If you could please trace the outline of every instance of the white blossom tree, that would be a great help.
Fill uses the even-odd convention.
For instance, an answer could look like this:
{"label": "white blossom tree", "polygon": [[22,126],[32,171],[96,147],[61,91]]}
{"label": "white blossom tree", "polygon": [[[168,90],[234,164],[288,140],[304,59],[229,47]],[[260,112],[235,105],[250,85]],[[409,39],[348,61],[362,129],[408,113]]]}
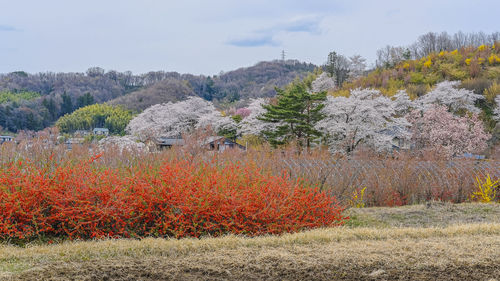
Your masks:
{"label": "white blossom tree", "polygon": [[131,120],[126,130],[129,134],[137,135],[141,138],[154,137],[178,137],[183,133],[188,132],[196,128],[210,125],[216,131],[222,127],[227,126],[233,121],[228,117],[223,117],[216,109],[212,103],[201,98],[197,97],[191,97],[187,100],[175,103],[169,102],[169,103],[153,105]]}
{"label": "white blossom tree", "polygon": [[261,136],[263,131],[270,131],[275,129],[281,124],[275,123],[271,123],[262,121],[257,118],[267,111],[261,106],[269,103],[269,100],[264,98],[258,98],[251,101],[247,108],[250,112],[248,116],[244,118],[238,125],[238,135],[250,135]]}
{"label": "white blossom tree", "polygon": [[392,106],[395,112],[396,116],[401,117],[409,113],[411,110],[416,109],[420,109],[421,106],[417,103],[412,101],[409,96],[406,92],[405,90],[399,90],[395,95],[391,97],[392,102],[393,100]]}
{"label": "white blossom tree", "polygon": [[125,135],[127,136],[110,136],[100,140],[98,143],[101,148],[105,149],[110,146],[115,146],[117,147],[121,150],[142,150],[146,148],[146,145],[137,138],[137,137],[129,135]]}
{"label": "white blossom tree", "polygon": [[[356,149],[358,145],[363,144],[378,150],[386,150],[392,147],[392,141],[394,137],[409,138],[408,126],[410,125],[405,118],[398,116],[394,101],[389,98],[382,95],[379,90],[365,89],[357,89],[351,91],[350,97],[336,97],[328,96],[323,112],[327,117],[317,124],[317,128],[326,134],[326,141],[332,151],[349,153]],[[397,110],[402,111],[401,105]],[[400,100],[404,97],[398,97]]]}
{"label": "white blossom tree", "polygon": [[366,59],[364,58],[360,55],[355,55],[349,58],[350,69],[349,80],[354,80],[362,76],[363,76],[364,72],[366,68]]}
{"label": "white blossom tree", "polygon": [[322,72],[312,83],[311,85],[311,89],[313,93],[318,93],[323,91],[327,91],[336,88],[335,80],[334,78],[329,76],[327,72]]}
{"label": "white blossom tree", "polygon": [[455,113],[461,110],[466,110],[473,113],[480,113],[480,109],[474,106],[476,100],[484,99],[484,97],[466,89],[460,89],[456,87],[461,83],[458,81],[443,81],[445,82],[438,83],[434,89],[416,100],[419,105],[425,109],[435,104],[443,105],[447,107],[450,111]]}
{"label": "white blossom tree", "polygon": [[198,129],[201,129],[209,127],[217,133],[224,135],[228,134],[231,135],[236,136],[237,132],[237,124],[234,119],[228,116],[223,116],[220,111],[215,110],[208,114],[205,114],[200,117],[195,127]]}

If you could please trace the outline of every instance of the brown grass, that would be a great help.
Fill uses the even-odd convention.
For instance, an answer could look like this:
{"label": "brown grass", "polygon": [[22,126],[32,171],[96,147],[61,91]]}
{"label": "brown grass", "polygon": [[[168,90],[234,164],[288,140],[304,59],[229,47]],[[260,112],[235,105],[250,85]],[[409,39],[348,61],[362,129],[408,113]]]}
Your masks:
{"label": "brown grass", "polygon": [[[252,238],[229,236],[218,238],[188,239],[177,240],[171,239],[115,240],[81,242],[66,242],[55,245],[33,245],[25,247],[6,245],[0,246],[0,269],[4,280],[492,280],[500,275],[500,223],[498,215],[500,205],[470,204],[457,205],[456,209],[445,204],[422,214],[441,213],[452,218],[457,213],[470,213],[488,218],[481,223],[462,224],[469,219],[461,220],[457,214],[454,224],[443,227],[420,227],[430,225],[424,220],[415,220],[415,227],[399,227],[377,228],[377,221],[366,223],[364,227],[348,226],[339,228],[319,229],[300,233]],[[380,219],[386,225],[395,225],[394,221],[414,220],[409,215],[415,211],[427,209],[426,205],[400,208],[372,208],[350,211],[359,215],[369,214],[376,219]],[[400,212],[403,218],[394,219],[386,215]],[[430,216],[436,223],[443,220]]]}
{"label": "brown grass", "polygon": [[[96,164],[104,168],[128,169],[128,167],[140,165],[156,167],[165,159],[180,158],[195,162],[212,161],[218,165],[237,161],[243,165],[252,165],[257,166],[267,173],[277,175],[287,172],[293,179],[300,178],[306,183],[327,190],[336,196],[341,203],[347,204],[356,190],[366,187],[363,203],[367,206],[392,206],[423,203],[431,200],[448,201],[456,203],[467,202],[475,189],[476,177],[484,178],[489,173],[494,181],[500,177],[499,161],[492,160],[482,161],[455,159],[451,162],[426,156],[417,157],[407,152],[388,156],[360,153],[351,159],[331,155],[326,149],[314,149],[309,152],[299,153],[294,145],[282,150],[273,150],[264,145],[247,151],[229,150],[222,153],[205,152],[197,145],[192,144],[197,142],[191,138],[186,146],[165,151],[121,151],[110,146]],[[93,145],[75,146],[70,152],[63,146],[53,146],[46,143],[52,140],[41,138],[31,144],[22,143],[16,146],[12,144],[0,145],[0,165],[12,161],[27,159],[42,166],[63,166],[89,158],[100,150]]]}

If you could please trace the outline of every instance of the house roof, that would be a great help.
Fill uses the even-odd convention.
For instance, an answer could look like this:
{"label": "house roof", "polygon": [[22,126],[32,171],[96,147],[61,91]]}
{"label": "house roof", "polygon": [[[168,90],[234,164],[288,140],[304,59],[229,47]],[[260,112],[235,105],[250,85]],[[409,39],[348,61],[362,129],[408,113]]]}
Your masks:
{"label": "house roof", "polygon": [[11,138],[15,138],[12,136],[0,136],[0,138],[4,139]]}
{"label": "house roof", "polygon": [[86,140],[83,138],[70,138],[64,143],[69,144],[79,144],[84,142]]}
{"label": "house roof", "polygon": [[109,131],[109,129],[105,128],[94,128],[93,131]]}
{"label": "house roof", "polygon": [[223,136],[210,136],[212,137],[208,137],[205,139],[203,144],[209,144],[222,139],[226,140],[227,139]]}
{"label": "house roof", "polygon": [[157,138],[157,140],[158,144],[163,145],[171,145],[169,146],[176,145],[182,145],[186,142],[182,139],[171,138],[159,137],[161,138]]}

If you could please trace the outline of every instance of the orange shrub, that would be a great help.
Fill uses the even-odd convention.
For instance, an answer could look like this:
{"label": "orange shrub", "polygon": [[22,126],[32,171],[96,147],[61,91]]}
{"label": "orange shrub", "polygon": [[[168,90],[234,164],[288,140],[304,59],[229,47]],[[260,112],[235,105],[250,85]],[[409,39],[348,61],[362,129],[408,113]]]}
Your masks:
{"label": "orange shrub", "polygon": [[305,186],[298,181],[292,181],[287,175],[275,176],[266,174],[254,166],[227,162],[219,164],[213,161],[197,162],[174,159],[165,161],[157,168],[146,165],[136,164],[127,168],[104,168],[96,164],[98,156],[86,162],[60,166],[55,162],[40,166],[27,161],[9,162],[0,167],[0,235],[1,239],[28,240],[46,237],[87,239],[97,237],[199,237],[205,235],[220,235],[230,233],[249,235],[272,234],[297,231],[308,228],[341,225],[345,219],[342,215],[343,209],[329,193]]}

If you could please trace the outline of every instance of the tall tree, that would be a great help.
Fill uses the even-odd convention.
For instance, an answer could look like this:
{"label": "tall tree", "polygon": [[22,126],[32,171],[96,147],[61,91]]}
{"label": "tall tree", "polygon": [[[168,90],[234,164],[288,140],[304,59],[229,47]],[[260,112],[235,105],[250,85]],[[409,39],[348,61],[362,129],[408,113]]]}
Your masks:
{"label": "tall tree", "polygon": [[205,84],[205,90],[202,97],[209,101],[211,101],[212,100],[215,93],[214,84],[214,83],[213,79],[209,76],[210,77],[207,77]]}
{"label": "tall tree", "polygon": [[43,99],[42,104],[48,111],[52,120],[54,120],[57,116],[57,108],[55,102],[51,96],[49,99]]}
{"label": "tall tree", "polygon": [[77,98],[77,107],[79,108],[94,104],[95,103],[94,98],[91,94],[87,92],[83,95]]}
{"label": "tall tree", "polygon": [[338,87],[342,86],[343,82],[347,80],[350,70],[350,64],[349,60],[345,57],[334,52],[330,52],[328,56],[327,62],[325,66],[325,71],[329,73],[333,77],[335,77],[335,81]]}
{"label": "tall tree", "polygon": [[323,103],[326,99],[326,92],[313,93],[309,91],[310,87],[310,83],[296,81],[283,90],[277,88],[277,100],[276,104],[262,105],[266,111],[259,119],[263,121],[279,125],[273,130],[263,132],[264,135],[270,142],[274,146],[285,144],[292,140],[296,140],[300,146],[305,146],[309,148],[322,134],[319,130],[315,129],[315,125],[324,118],[322,111],[324,105]]}
{"label": "tall tree", "polygon": [[64,115],[73,112],[73,105],[71,97],[65,92],[61,95],[62,101],[60,108],[61,106],[61,115]]}

